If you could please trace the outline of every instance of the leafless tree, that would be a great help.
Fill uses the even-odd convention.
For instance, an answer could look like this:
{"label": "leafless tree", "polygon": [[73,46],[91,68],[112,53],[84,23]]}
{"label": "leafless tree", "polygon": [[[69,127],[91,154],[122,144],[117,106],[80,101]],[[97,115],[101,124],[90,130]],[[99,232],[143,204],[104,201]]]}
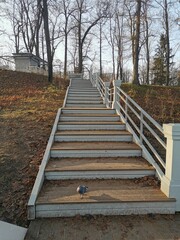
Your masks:
{"label": "leafless tree", "polygon": [[82,72],[83,70],[83,63],[84,59],[83,52],[85,41],[92,28],[97,25],[97,24],[102,18],[107,17],[108,10],[109,6],[109,3],[105,1],[101,5],[102,8],[103,6],[103,10],[96,12],[94,10],[92,2],[88,2],[87,0],[75,0],[75,7],[76,11],[73,13],[74,23],[78,30],[78,66],[79,72]]}
{"label": "leafless tree", "polygon": [[65,44],[64,51],[64,77],[66,78],[67,70],[67,66],[68,48],[68,37],[70,33],[75,27],[72,23],[72,18],[71,20],[72,15],[75,10],[75,8],[73,6],[73,1],[71,0],[62,0],[61,2],[62,10],[62,14],[64,19],[62,21],[62,31],[64,35],[64,46]]}
{"label": "leafless tree", "polygon": [[49,21],[48,5],[47,0],[43,0],[43,13],[44,25],[44,29],[46,44],[47,55],[48,65],[48,78],[49,82],[52,82],[53,77],[53,73],[52,56],[51,45],[50,38]]}

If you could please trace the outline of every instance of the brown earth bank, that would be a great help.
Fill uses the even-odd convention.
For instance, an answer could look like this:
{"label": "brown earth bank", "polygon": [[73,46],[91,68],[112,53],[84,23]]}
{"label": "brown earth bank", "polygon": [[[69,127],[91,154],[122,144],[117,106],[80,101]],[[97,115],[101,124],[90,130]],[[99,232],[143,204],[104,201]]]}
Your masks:
{"label": "brown earth bank", "polygon": [[47,77],[34,74],[16,72],[12,71],[0,71],[0,220],[2,220],[24,226],[28,225],[26,208],[29,196],[35,180],[38,170],[52,127],[58,108],[62,106],[68,81],[61,79],[55,79],[55,84],[48,84]]}
{"label": "brown earth bank", "polygon": [[150,86],[146,85],[138,86],[130,84],[122,84],[122,89],[130,96],[148,113],[159,123],[161,124],[166,123],[179,123],[180,121],[180,87],[176,87],[156,86]]}
{"label": "brown earth bank", "polygon": [[[58,108],[62,106],[68,81],[61,79],[56,79],[54,85],[48,83],[47,78],[39,75],[9,71],[0,71],[0,220],[2,220],[24,226],[28,226],[27,215],[27,204],[45,149]],[[173,88],[144,86],[138,87],[126,84],[121,87],[127,92],[152,116],[160,123],[167,122],[180,122],[180,88]],[[144,179],[138,181],[144,181]]]}

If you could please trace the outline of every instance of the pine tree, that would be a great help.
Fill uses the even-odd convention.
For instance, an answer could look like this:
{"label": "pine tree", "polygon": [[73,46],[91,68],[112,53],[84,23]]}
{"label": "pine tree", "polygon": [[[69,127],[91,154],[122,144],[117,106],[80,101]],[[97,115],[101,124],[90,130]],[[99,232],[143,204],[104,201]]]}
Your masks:
{"label": "pine tree", "polygon": [[[167,72],[168,70],[167,67],[169,63],[169,69],[173,64],[173,62],[171,60],[173,56],[170,56],[169,62],[168,60],[167,62],[167,51],[168,51],[167,47],[167,43],[165,34],[161,34],[159,44],[156,50],[156,53],[153,60],[153,65],[152,69],[154,78],[153,79],[153,84],[162,85],[166,85],[167,83]],[[170,81],[170,77],[169,75],[168,79],[169,77],[168,82]],[[170,51],[171,53],[171,50]]]}
{"label": "pine tree", "polygon": [[153,82],[154,84],[161,85],[165,84],[166,80],[166,42],[165,35],[163,34],[161,34],[160,39],[160,41],[158,46],[156,50],[156,53],[154,57],[152,70],[153,72],[154,77]]}

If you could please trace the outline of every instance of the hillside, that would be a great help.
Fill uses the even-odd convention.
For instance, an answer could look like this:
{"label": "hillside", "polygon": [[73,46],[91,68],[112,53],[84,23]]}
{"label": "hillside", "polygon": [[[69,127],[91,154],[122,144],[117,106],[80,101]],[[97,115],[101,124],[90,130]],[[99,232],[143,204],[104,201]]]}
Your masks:
{"label": "hillside", "polygon": [[151,86],[145,85],[141,86],[137,86],[130,84],[122,84],[122,89],[134,99],[144,110],[152,116],[155,120],[161,124],[166,123],[179,123],[180,121],[180,87],[173,87],[155,86]]}
{"label": "hillside", "polygon": [[[10,71],[1,71],[0,74],[0,160],[0,219],[23,226],[28,226],[26,205],[37,174],[39,165],[41,161],[52,127],[55,116],[58,108],[62,106],[66,88],[69,82],[62,80],[56,80],[56,87],[48,83],[46,77],[33,74],[28,74]],[[143,86],[139,87],[125,84],[121,87],[127,92],[152,116],[160,123],[167,122],[180,122],[180,88],[172,88],[148,86]]]}
{"label": "hillside", "polygon": [[0,74],[0,155],[0,220],[16,223],[22,226],[26,226],[28,224],[26,216],[27,216],[26,206],[38,169],[39,164],[42,158],[51,130],[56,113],[58,108],[62,106],[66,88],[69,82],[62,79],[60,81],[56,80],[56,84],[59,88],[49,84],[46,77],[33,74],[24,73],[9,71],[1,71]]}

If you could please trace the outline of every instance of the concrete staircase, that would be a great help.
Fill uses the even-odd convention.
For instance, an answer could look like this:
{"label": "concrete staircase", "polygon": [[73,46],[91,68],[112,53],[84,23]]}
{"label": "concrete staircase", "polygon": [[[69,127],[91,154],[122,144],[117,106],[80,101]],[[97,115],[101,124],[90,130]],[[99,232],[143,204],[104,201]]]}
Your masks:
{"label": "concrete staircase", "polygon": [[[140,147],[133,142],[133,137],[126,129],[125,125],[121,121],[115,110],[106,108],[100,95],[96,88],[92,87],[90,81],[82,79],[79,77],[73,77],[71,83],[67,96],[66,106],[62,108],[57,130],[54,137],[54,142],[50,150],[50,158],[44,172],[45,180],[41,190],[36,201],[36,218],[41,217],[51,217],[74,216],[78,214],[103,214],[107,215],[128,214],[165,213],[174,213],[174,207],[175,203],[174,199],[168,199],[159,189],[153,177],[155,174],[155,170],[142,156],[142,151]],[[76,190],[79,185],[86,185],[89,189],[88,193],[81,199]]]}

